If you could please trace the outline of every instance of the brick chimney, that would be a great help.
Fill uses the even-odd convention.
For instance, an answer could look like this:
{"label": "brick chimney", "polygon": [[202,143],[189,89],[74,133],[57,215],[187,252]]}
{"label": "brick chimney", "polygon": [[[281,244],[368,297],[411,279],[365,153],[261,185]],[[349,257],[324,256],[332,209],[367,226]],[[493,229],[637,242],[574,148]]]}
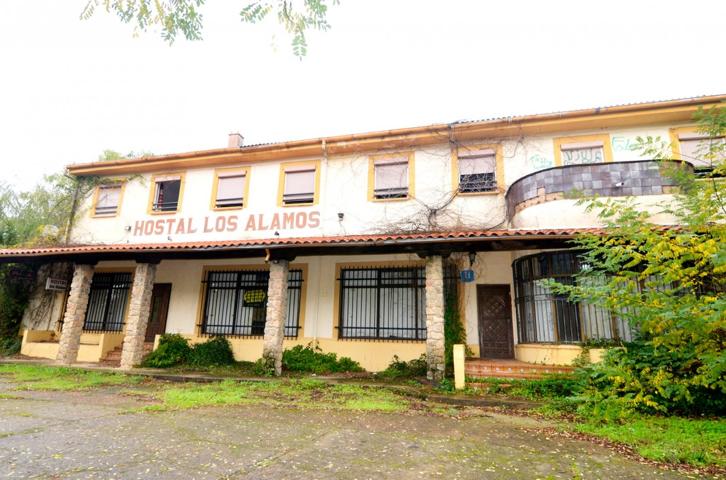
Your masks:
{"label": "brick chimney", "polygon": [[240,133],[236,132],[234,133],[230,133],[228,137],[228,148],[240,148],[243,146],[244,138]]}

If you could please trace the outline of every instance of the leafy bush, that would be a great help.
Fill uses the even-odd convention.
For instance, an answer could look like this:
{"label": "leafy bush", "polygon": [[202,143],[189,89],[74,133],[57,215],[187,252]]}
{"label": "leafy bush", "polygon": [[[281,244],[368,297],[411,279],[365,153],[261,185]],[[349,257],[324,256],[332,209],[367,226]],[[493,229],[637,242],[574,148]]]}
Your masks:
{"label": "leafy bush", "polygon": [[188,364],[195,367],[200,367],[226,365],[230,365],[235,363],[234,356],[229,342],[225,337],[219,336],[215,336],[203,343],[198,344],[193,347],[187,361]]}
{"label": "leafy bush", "polygon": [[540,379],[528,380],[524,380],[514,383],[510,391],[511,394],[534,399],[566,399],[578,394],[582,388],[581,380],[572,376],[559,374],[552,374]]}
{"label": "leafy bush", "polygon": [[445,369],[447,375],[452,376],[454,367],[453,362],[453,346],[456,344],[462,344],[466,345],[466,333],[465,328],[461,320],[455,295],[451,295],[447,300],[444,315],[444,337],[445,343],[444,347]]}
{"label": "leafy bush", "polygon": [[323,374],[345,372],[360,372],[364,371],[359,363],[347,357],[342,357],[338,359],[336,353],[325,353],[316,345],[309,344],[306,346],[298,345],[283,352],[282,364],[284,370],[295,372],[305,372],[319,374]]}
{"label": "leafy bush", "polygon": [[630,416],[634,412],[654,413],[723,415],[726,411],[726,395],[712,384],[699,381],[696,374],[702,364],[697,347],[693,343],[684,344],[677,348],[656,347],[652,341],[639,340],[628,344],[622,348],[611,349],[603,362],[582,368],[586,383],[585,392],[586,403],[581,410],[593,413],[605,419],[619,419]]}
{"label": "leafy bush", "polygon": [[[693,415],[726,413],[726,254],[726,182],[698,178],[691,169],[665,161],[660,170],[678,186],[678,194],[660,210],[675,217],[676,228],[665,228],[652,222],[653,211],[646,210],[632,198],[589,199],[584,202],[589,210],[594,210],[605,227],[603,234],[582,234],[574,242],[581,251],[580,264],[585,266],[572,284],[549,284],[555,293],[608,310],[633,328],[635,342],[611,350],[603,362],[586,368],[585,408],[609,418],[621,418],[638,412]],[[700,110],[695,118],[699,123],[698,132],[714,139],[726,135],[726,108],[715,107],[707,111]],[[726,176],[726,143],[710,142],[695,154],[713,166],[713,177]],[[637,140],[645,158],[665,160],[672,158],[669,142],[649,137]]]}
{"label": "leafy bush", "polygon": [[383,371],[379,373],[380,376],[393,379],[404,378],[409,378],[426,376],[427,372],[427,366],[426,355],[422,354],[419,358],[408,361],[401,361],[397,355],[395,355],[387,368]]}
{"label": "leafy bush", "polygon": [[163,334],[159,340],[159,346],[144,359],[141,366],[155,368],[167,368],[178,365],[187,361],[192,351],[187,339],[178,334]]}
{"label": "leafy bush", "polygon": [[16,336],[14,337],[0,338],[0,356],[10,356],[15,355],[20,352],[21,346],[22,341],[20,337]]}

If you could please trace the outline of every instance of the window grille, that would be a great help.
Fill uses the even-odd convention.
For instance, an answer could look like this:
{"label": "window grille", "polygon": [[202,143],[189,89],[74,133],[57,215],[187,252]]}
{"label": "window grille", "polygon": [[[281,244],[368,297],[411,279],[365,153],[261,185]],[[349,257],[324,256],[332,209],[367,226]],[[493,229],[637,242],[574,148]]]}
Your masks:
{"label": "window grille", "polygon": [[425,307],[425,269],[421,267],[395,267],[393,268],[345,268],[340,271],[340,304],[338,333],[340,338],[384,339],[397,340],[426,340]]}
{"label": "window grille", "polygon": [[492,149],[484,149],[482,150],[468,151],[458,154],[459,182],[459,191],[463,193],[484,192],[497,191],[496,168],[496,152]]}
{"label": "window grille", "polygon": [[[254,271],[242,270],[240,271],[208,271],[204,282],[205,288],[204,312],[200,330],[203,335],[246,336],[263,336],[266,320],[267,295],[269,279],[269,271],[265,270]],[[288,303],[284,329],[285,337],[298,337],[302,286],[303,280],[302,270],[290,270],[288,276]]]}
{"label": "window grille", "polygon": [[92,279],[89,296],[89,300],[83,327],[83,331],[112,332],[122,331],[124,323],[127,303],[132,277],[132,273],[95,273]]}
{"label": "window grille", "polygon": [[518,337],[520,343],[578,343],[589,340],[632,340],[632,330],[625,320],[600,307],[583,302],[571,302],[566,296],[554,294],[547,285],[547,280],[554,280],[563,284],[572,284],[581,268],[576,252],[546,252],[519,258],[514,263],[515,299],[517,318]]}

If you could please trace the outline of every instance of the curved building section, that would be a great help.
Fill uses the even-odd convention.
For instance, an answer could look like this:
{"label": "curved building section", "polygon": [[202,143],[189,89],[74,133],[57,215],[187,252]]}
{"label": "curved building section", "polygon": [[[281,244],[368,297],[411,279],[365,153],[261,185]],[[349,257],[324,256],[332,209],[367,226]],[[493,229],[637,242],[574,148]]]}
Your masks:
{"label": "curved building section", "polygon": [[667,175],[667,169],[685,165],[689,168],[693,168],[690,164],[678,161],[642,160],[561,166],[539,171],[521,178],[512,184],[506,194],[507,215],[512,226],[518,228],[532,227],[537,228],[546,227],[550,224],[565,225],[569,227],[585,227],[598,226],[597,215],[593,212],[587,212],[584,205],[577,205],[577,199],[583,196],[615,197],[632,196],[639,197],[637,201],[646,207],[653,207],[654,221],[667,224],[671,223],[671,217],[657,213],[656,205],[671,196],[675,188],[675,181]]}

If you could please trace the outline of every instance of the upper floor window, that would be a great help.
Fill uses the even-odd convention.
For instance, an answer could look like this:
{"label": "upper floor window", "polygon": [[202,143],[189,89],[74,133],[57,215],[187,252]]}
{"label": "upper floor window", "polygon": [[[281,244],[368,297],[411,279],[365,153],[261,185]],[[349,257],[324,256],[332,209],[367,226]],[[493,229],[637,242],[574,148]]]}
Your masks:
{"label": "upper floor window", "polygon": [[157,175],[152,178],[152,194],[151,211],[157,213],[172,213],[178,210],[181,199],[183,180],[182,174]]}
{"label": "upper floor window", "polygon": [[280,186],[281,194],[279,201],[280,206],[291,206],[312,205],[317,203],[319,179],[319,162],[300,162],[281,165],[281,169]]}
{"label": "upper floor window", "polygon": [[503,171],[500,145],[492,146],[478,146],[462,147],[457,150],[457,161],[455,167],[454,185],[458,184],[458,191],[462,193],[474,193],[497,192],[502,181]]}
{"label": "upper floor window", "polygon": [[370,158],[370,174],[369,199],[374,200],[405,199],[412,196],[413,185],[413,155],[409,153],[388,156],[374,157]]}
{"label": "upper floor window", "polygon": [[248,169],[227,169],[217,171],[215,176],[216,178],[214,187],[213,204],[213,209],[222,209],[243,208],[247,190],[248,181],[247,179]]}
{"label": "upper floor window", "polygon": [[94,207],[94,216],[114,216],[118,213],[121,201],[123,185],[120,183],[113,184],[101,185],[97,187],[96,196]]}
{"label": "upper floor window", "polygon": [[612,161],[612,150],[609,135],[603,134],[601,135],[595,135],[559,138],[555,138],[555,165],[560,166],[587,164],[594,164]]}
{"label": "upper floor window", "polygon": [[713,169],[714,163],[723,160],[726,153],[726,137],[722,136],[712,137],[706,134],[700,132],[695,128],[686,127],[672,130],[673,143],[674,153],[674,157],[692,163],[697,171],[707,172]]}

